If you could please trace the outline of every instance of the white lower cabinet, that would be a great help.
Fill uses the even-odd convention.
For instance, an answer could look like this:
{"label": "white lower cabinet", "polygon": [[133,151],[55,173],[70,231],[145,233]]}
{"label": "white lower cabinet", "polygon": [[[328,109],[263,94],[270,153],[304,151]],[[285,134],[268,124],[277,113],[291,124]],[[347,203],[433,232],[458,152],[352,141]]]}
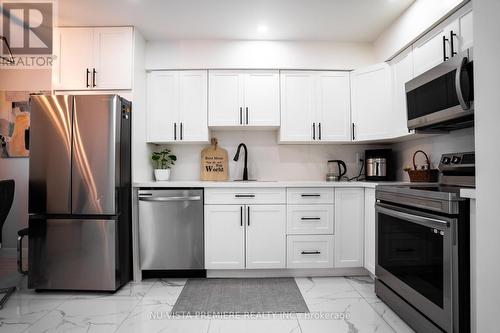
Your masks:
{"label": "white lower cabinet", "polygon": [[247,205],[246,226],[246,268],[254,269],[275,268],[285,268],[286,263],[285,258],[286,236],[286,218],[285,205]]}
{"label": "white lower cabinet", "polygon": [[376,232],[375,221],[376,217],[375,208],[375,189],[367,188],[365,191],[365,215],[364,238],[364,266],[371,274],[375,275],[375,254],[376,250],[375,239]]}
{"label": "white lower cabinet", "polygon": [[205,269],[256,269],[261,268],[276,269],[285,267],[286,236],[286,212],[285,205],[247,205],[205,205]]}
{"label": "white lower cabinet", "polygon": [[287,268],[333,268],[334,260],[333,261],[334,241],[334,235],[287,235]]}
{"label": "white lower cabinet", "polygon": [[328,204],[326,205],[288,205],[287,210],[287,234],[333,234],[334,221],[333,210],[333,204]]}
{"label": "white lower cabinet", "polygon": [[245,268],[245,230],[243,216],[243,206],[235,205],[204,205],[205,225],[205,267],[208,269],[241,269]]}
{"label": "white lower cabinet", "polygon": [[336,268],[345,267],[363,267],[364,245],[364,220],[365,216],[364,211],[365,205],[364,192],[364,188],[335,188],[335,259],[334,264]]}

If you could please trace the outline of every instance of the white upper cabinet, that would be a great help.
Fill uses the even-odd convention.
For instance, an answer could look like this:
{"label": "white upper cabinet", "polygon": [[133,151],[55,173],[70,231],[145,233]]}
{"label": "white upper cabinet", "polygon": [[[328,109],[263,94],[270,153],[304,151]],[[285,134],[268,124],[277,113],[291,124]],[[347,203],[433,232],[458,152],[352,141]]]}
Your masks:
{"label": "white upper cabinet", "polygon": [[247,71],[244,77],[244,88],[245,124],[257,126],[280,126],[279,93],[279,71]]}
{"label": "white upper cabinet", "polygon": [[281,119],[280,142],[339,142],[350,141],[350,81],[348,72],[328,71],[281,71]]}
{"label": "white upper cabinet", "polygon": [[313,135],[314,104],[313,106],[315,77],[313,72],[297,71],[281,71],[281,116],[280,141],[304,142],[308,142],[312,141]]}
{"label": "white upper cabinet", "polygon": [[318,124],[317,140],[324,142],[350,141],[351,132],[350,127],[350,110],[351,106],[350,95],[350,80],[348,72],[319,72],[317,75],[316,116]]}
{"label": "white upper cabinet", "polygon": [[132,28],[124,27],[119,27],[115,28],[94,28],[94,66],[96,73],[93,73],[93,85],[95,89],[105,89],[109,90],[116,89],[132,89],[132,83],[133,49],[133,41]]}
{"label": "white upper cabinet", "polygon": [[56,59],[53,69],[53,86],[55,90],[127,90],[132,89],[133,43],[133,27],[72,28],[57,28],[55,35],[55,49]]}
{"label": "white upper cabinet", "polygon": [[390,138],[393,137],[394,120],[392,112],[392,84],[391,69],[389,65],[385,63],[379,64],[356,70],[351,72],[351,89],[352,111],[352,137],[354,141],[374,140]]}
{"label": "white upper cabinet", "polygon": [[444,22],[427,34],[413,45],[414,59],[414,75],[417,76],[419,75],[472,46],[473,44],[473,18],[472,5],[469,3],[460,9]]}
{"label": "white upper cabinet", "polygon": [[365,217],[364,213],[365,201],[363,188],[335,188],[335,256],[334,267],[363,267],[364,249],[364,221]]}
{"label": "white upper cabinet", "polygon": [[392,69],[393,91],[392,98],[393,96],[392,105],[393,116],[391,123],[394,123],[393,134],[395,136],[402,136],[410,134],[407,127],[407,110],[406,97],[405,84],[413,78],[413,54],[411,46],[393,59],[390,64]]}
{"label": "white upper cabinet", "polygon": [[155,71],[148,73],[147,119],[148,129],[147,128],[148,141],[157,143],[208,142],[207,111],[207,71],[203,70],[193,71]]}
{"label": "white upper cabinet", "polygon": [[237,71],[227,70],[209,70],[209,126],[269,126],[276,127],[280,125],[279,120],[279,72],[276,70],[241,70]]}

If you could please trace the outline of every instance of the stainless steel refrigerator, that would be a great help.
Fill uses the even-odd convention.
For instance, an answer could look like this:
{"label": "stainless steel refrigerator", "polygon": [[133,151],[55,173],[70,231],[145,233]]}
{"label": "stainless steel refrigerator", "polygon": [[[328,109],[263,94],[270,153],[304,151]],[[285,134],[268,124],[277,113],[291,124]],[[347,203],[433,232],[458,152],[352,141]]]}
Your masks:
{"label": "stainless steel refrigerator", "polygon": [[93,290],[114,291],[131,279],[131,103],[117,95],[45,95],[31,97],[31,120],[29,142],[30,157],[29,174],[29,243],[28,288],[66,290]]}

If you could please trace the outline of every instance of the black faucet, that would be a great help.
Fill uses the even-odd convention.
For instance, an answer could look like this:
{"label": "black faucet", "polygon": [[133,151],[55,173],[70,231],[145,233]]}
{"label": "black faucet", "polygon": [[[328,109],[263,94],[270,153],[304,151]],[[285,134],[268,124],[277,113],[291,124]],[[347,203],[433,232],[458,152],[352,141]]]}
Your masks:
{"label": "black faucet", "polygon": [[240,143],[237,149],[237,151],[233,159],[234,161],[238,161],[241,147],[243,147],[245,152],[244,166],[243,175],[243,181],[247,181],[248,179],[247,159],[248,155],[247,148],[245,144],[244,143]]}

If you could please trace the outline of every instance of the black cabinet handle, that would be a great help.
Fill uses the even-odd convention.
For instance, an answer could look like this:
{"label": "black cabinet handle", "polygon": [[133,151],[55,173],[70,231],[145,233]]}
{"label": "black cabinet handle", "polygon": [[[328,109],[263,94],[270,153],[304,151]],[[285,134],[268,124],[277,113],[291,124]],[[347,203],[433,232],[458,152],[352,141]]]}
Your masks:
{"label": "black cabinet handle", "polygon": [[310,255],[321,254],[321,252],[319,251],[302,251],[301,254],[304,255]]}
{"label": "black cabinet handle", "polygon": [[87,67],[86,72],[86,87],[88,88],[90,87],[89,80],[90,71]]}
{"label": "black cabinet handle", "polygon": [[174,125],[174,140],[177,140],[177,137],[176,133],[177,127],[175,122]]}
{"label": "black cabinet handle", "polygon": [[356,124],[352,123],[352,139],[354,142],[355,138],[355,125]]}
{"label": "black cabinet handle", "polygon": [[301,197],[319,197],[322,195],[320,194],[301,194]]}
{"label": "black cabinet handle", "polygon": [[183,140],[183,124],[181,121],[180,126],[180,140]]}
{"label": "black cabinet handle", "polygon": [[315,133],[315,124],[314,122],[312,126],[313,128],[313,140],[315,140],[315,136],[316,138]]}
{"label": "black cabinet handle", "polygon": [[240,114],[240,125],[244,124],[243,123],[242,116],[242,107],[239,108]]}
{"label": "black cabinet handle", "polygon": [[248,107],[245,108],[246,110],[245,109],[246,113],[246,123],[248,126],[249,121],[248,118],[249,114],[248,111]]}
{"label": "black cabinet handle", "polygon": [[322,136],[321,131],[322,133],[321,128],[321,123],[318,123],[318,128],[319,134],[318,139],[321,140],[321,134]]}
{"label": "black cabinet handle", "polygon": [[451,57],[455,56],[456,54],[457,56],[457,52],[455,52],[454,47],[454,38],[458,35],[454,33],[452,29],[450,32],[450,39],[451,53]]}
{"label": "black cabinet handle", "polygon": [[256,196],[253,194],[235,194],[235,198],[253,198]]}
{"label": "black cabinet handle", "polygon": [[92,77],[93,87],[94,87],[98,86],[96,84],[96,73],[97,73],[94,67],[93,70]]}
{"label": "black cabinet handle", "polygon": [[310,220],[319,220],[322,218],[318,217],[301,217],[301,220],[305,221]]}
{"label": "black cabinet handle", "polygon": [[250,206],[247,206],[247,225],[250,226]]}
{"label": "black cabinet handle", "polygon": [[447,36],[444,36],[442,37],[443,41],[442,39],[443,47],[443,61],[445,61],[449,59],[449,58],[446,54],[446,42],[449,40],[445,37]]}
{"label": "black cabinet handle", "polygon": [[240,226],[243,226],[243,206],[240,206]]}

